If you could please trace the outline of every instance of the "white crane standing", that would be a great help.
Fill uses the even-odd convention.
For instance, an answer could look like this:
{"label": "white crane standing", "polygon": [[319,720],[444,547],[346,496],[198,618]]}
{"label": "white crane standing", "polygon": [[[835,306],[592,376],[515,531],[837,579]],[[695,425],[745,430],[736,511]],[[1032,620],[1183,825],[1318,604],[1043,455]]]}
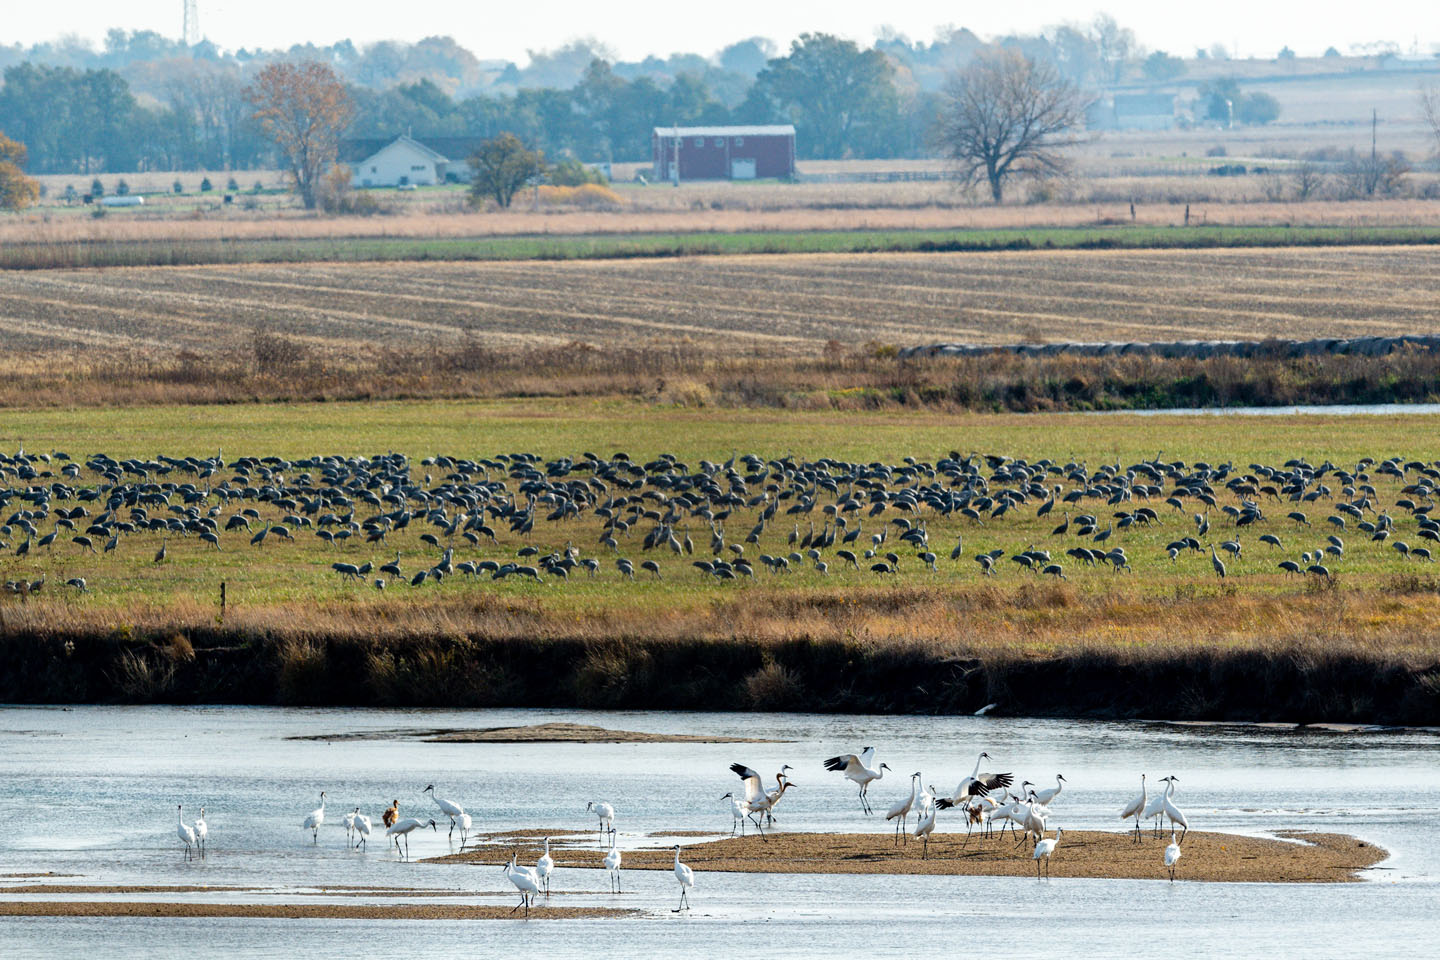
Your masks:
{"label": "white crane standing", "polygon": [[1142,780],[1140,793],[1123,808],[1119,816],[1123,820],[1135,817],[1135,826],[1133,842],[1140,842],[1141,821],[1143,812],[1147,804],[1146,775],[1142,773]]}
{"label": "white crane standing", "polygon": [[456,820],[465,813],[463,807],[451,801],[440,798],[434,790],[434,785],[430,784],[421,793],[429,792],[434,803],[450,820],[450,831],[446,839],[452,837],[456,824]]}
{"label": "white crane standing", "polygon": [[620,881],[621,855],[612,838],[612,845],[603,862],[611,880],[612,894],[620,893]]}
{"label": "white crane standing", "polygon": [[318,829],[323,825],[325,818],[325,804],[326,792],[320,791],[320,806],[308,814],[302,824],[302,829],[310,829],[312,833],[312,842],[318,843]]}
{"label": "white crane standing", "polygon": [[[908,817],[915,805],[919,789],[920,771],[911,775],[911,787],[909,796],[897,802],[888,809],[886,816],[887,821],[896,820],[895,845],[899,844],[902,831],[907,831]],[[906,832],[906,841],[908,844],[908,832]]]}
{"label": "white crane standing", "polygon": [[915,830],[915,837],[923,838],[922,859],[928,859],[928,838],[934,832],[938,810],[938,805],[931,803],[927,808],[923,809]]}
{"label": "white crane standing", "polygon": [[1166,848],[1164,854],[1164,864],[1169,870],[1170,881],[1173,883],[1175,874],[1175,867],[1181,856],[1181,849],[1176,839],[1174,830],[1172,825],[1172,831],[1171,842]]}
{"label": "white crane standing", "polygon": [[185,845],[185,855],[186,860],[192,859],[194,848],[197,842],[193,828],[183,822],[182,814],[184,805],[177,805],[177,835]]}
{"label": "white crane standing", "polygon": [[687,893],[694,885],[694,874],[692,868],[680,861],[680,853],[681,847],[677,844],[674,848],[675,853],[674,866],[674,873],[681,889],[681,897],[679,906],[673,911],[677,913],[684,909],[689,909]]}
{"label": "white crane standing", "polygon": [[1188,822],[1182,811],[1169,799],[1173,795],[1174,785],[1179,779],[1172,776],[1170,786],[1163,798],[1162,809],[1163,814],[1170,822],[1173,835],[1174,827],[1177,823],[1182,827],[1181,838],[1182,842],[1188,831]]}
{"label": "white crane standing", "polygon": [[205,819],[205,807],[203,804],[200,811],[200,816],[195,820],[193,829],[197,840],[200,855],[203,859],[206,855],[206,843],[208,835],[208,825]]}
{"label": "white crane standing", "polygon": [[1168,796],[1173,792],[1175,780],[1174,776],[1167,776],[1159,781],[1167,784],[1165,791],[1150,799],[1141,814],[1142,819],[1148,820],[1155,819],[1152,835],[1158,835],[1160,825],[1165,815],[1165,806]]}
{"label": "white crane standing", "polygon": [[355,818],[355,833],[358,838],[355,845],[358,848],[363,845],[368,851],[368,840],[373,826],[369,817],[357,812]]}
{"label": "white crane standing", "polygon": [[1048,838],[1042,839],[1036,845],[1032,858],[1036,862],[1037,874],[1037,880],[1040,879],[1040,865],[1042,858],[1045,864],[1045,875],[1047,879],[1050,874],[1050,860],[1060,840],[1063,831],[1057,827],[1056,836],[1052,839]]}
{"label": "white crane standing", "polygon": [[544,851],[542,855],[537,861],[534,871],[544,888],[544,893],[548,902],[549,894],[549,879],[554,868],[554,861],[550,854],[550,837],[545,837],[544,842]]}
{"label": "white crane standing", "polygon": [[599,821],[599,827],[602,843],[607,832],[613,839],[615,835],[614,823],[615,809],[610,803],[592,801],[587,803],[587,810],[596,815]]}
{"label": "white crane standing", "polygon": [[719,799],[721,800],[730,800],[732,813],[732,836],[734,835],[736,826],[738,823],[742,838],[745,834],[745,822],[751,811],[746,800],[736,796],[732,792],[728,792]]}
{"label": "white crane standing", "polygon": [[1064,776],[1057,773],[1056,778],[1057,782],[1055,787],[1037,791],[1032,791],[1037,802],[1048,806],[1058,797],[1062,789],[1062,785],[1066,782]]}
{"label": "white crane standing", "polygon": [[435,819],[423,820],[415,818],[404,818],[387,828],[386,835],[392,839],[398,854],[400,850],[400,839],[404,837],[405,843],[403,858],[409,860],[408,841],[408,835],[415,830],[427,826],[433,829],[438,829]]}
{"label": "white crane standing", "polygon": [[516,866],[516,856],[512,855],[507,864],[502,868],[507,877],[521,895],[521,902],[512,909],[512,913],[524,906],[527,921],[530,904],[534,896],[540,892],[540,884],[538,878],[530,868]]}
{"label": "white crane standing", "polygon": [[859,789],[858,794],[862,807],[862,811],[869,815],[873,811],[868,802],[867,795],[868,786],[873,782],[882,778],[885,771],[890,769],[887,764],[881,763],[875,767],[875,748],[867,745],[859,755],[849,754],[832,757],[824,761],[825,769],[834,772],[842,772],[845,777],[858,785]]}

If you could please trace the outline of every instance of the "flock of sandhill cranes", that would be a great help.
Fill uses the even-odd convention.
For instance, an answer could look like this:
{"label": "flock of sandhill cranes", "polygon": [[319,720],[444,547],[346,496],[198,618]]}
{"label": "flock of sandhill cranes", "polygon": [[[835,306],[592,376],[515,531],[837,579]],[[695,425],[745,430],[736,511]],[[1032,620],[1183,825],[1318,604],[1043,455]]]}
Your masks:
{"label": "flock of sandhill cranes", "polygon": [[[1013,791],[1014,774],[981,771],[990,754],[981,752],[970,774],[962,778],[950,796],[938,795],[933,786],[922,788],[920,771],[909,775],[909,793],[888,808],[884,819],[895,822],[895,844],[910,842],[909,817],[916,817],[913,836],[922,841],[922,859],[928,859],[928,847],[940,810],[955,810],[965,819],[966,837],[961,850],[968,846],[977,827],[987,839],[1009,828],[1018,845],[1029,839],[1038,877],[1047,876],[1064,831],[1056,826],[1053,837],[1047,837],[1053,808],[1067,785],[1063,775],[1056,774],[1054,787],[1039,788],[1026,779]],[[775,821],[774,811],[790,789],[796,788],[787,763],[775,776],[775,788],[766,788],[764,777],[753,768],[736,762],[729,769],[742,780],[743,796],[729,791],[719,799],[730,801],[733,837],[737,828],[743,838],[747,823],[753,825],[761,841],[768,842],[764,826]],[[1142,842],[1142,822],[1152,819],[1156,834],[1167,819],[1172,830],[1162,858],[1172,883],[1189,821],[1173,800],[1177,777],[1165,776],[1166,790],[1151,797],[1142,773],[1140,794],[1120,811],[1120,820],[1134,819],[1133,841]],[[527,918],[536,896],[548,897],[556,862],[551,853],[551,837],[543,838],[543,852],[533,867],[520,865],[514,853],[501,869],[522,898],[511,912],[523,909]],[[885,763],[876,763],[876,748],[867,745],[860,753],[832,756],[822,764],[857,785],[861,809],[867,815],[874,812],[867,798],[868,788],[892,769]],[[585,811],[596,819],[601,850],[608,849],[603,861],[612,894],[621,892],[621,862],[614,805],[603,801],[590,801]],[[408,835],[427,828],[439,831],[434,817],[400,817],[398,798],[381,814],[385,832],[400,859],[409,859]],[[460,803],[440,797],[432,783],[422,790],[450,823],[449,837],[459,830],[463,850],[473,821]],[[177,833],[185,848],[186,859],[205,855],[207,829],[204,806],[193,826],[183,822],[183,805],[177,805]],[[373,821],[357,807],[343,817],[347,849],[366,849]],[[680,888],[680,901],[674,912],[689,909],[688,893],[695,885],[694,869],[680,860],[682,847],[675,845],[673,871]],[[327,821],[326,791],[320,791],[319,804],[300,823],[318,845],[318,832]]]}
{"label": "flock of sandhill cranes", "polygon": [[[862,570],[887,580],[911,569],[930,576],[968,556],[981,576],[995,576],[1005,569],[1068,580],[1066,567],[1130,572],[1137,559],[1121,540],[1181,521],[1179,533],[1162,547],[1171,564],[1207,551],[1215,576],[1234,576],[1254,553],[1243,542],[1251,534],[1274,558],[1246,571],[1329,578],[1352,550],[1371,549],[1370,560],[1433,562],[1429,541],[1440,543],[1440,521],[1431,518],[1440,473],[1435,463],[1396,457],[1341,466],[1295,458],[1278,465],[1193,462],[1159,457],[1125,465],[952,452],[932,462],[907,457],[897,464],[734,454],[724,462],[687,463],[668,453],[642,463],[623,453],[549,459],[521,451],[477,459],[441,455],[413,463],[400,453],[363,457],[167,457],[117,459],[98,453],[79,463],[64,453],[0,455],[0,545],[20,567],[58,556],[64,574],[82,562],[91,578],[117,587],[106,558],[132,554],[128,540],[159,537],[156,565],[214,550],[314,546],[341,581],[419,587],[461,579],[553,581],[615,569],[623,579],[663,579],[668,556],[707,581],[731,582],[808,570],[824,576]],[[1010,554],[998,547],[969,553],[965,539],[994,539],[1001,523],[1029,520],[1023,535],[1041,541],[1055,511],[1065,515],[1048,533],[1058,547],[1030,545]],[[3,589],[23,600],[43,592],[48,572],[6,579]],[[333,557],[378,549],[392,560]],[[81,594],[92,588],[78,573],[63,582]],[[1281,521],[1266,514],[1271,502],[1288,510]],[[592,538],[596,549],[590,556],[575,544]],[[1321,522],[1330,528],[1323,540],[1313,530]],[[1382,500],[1377,483],[1394,487]]]}

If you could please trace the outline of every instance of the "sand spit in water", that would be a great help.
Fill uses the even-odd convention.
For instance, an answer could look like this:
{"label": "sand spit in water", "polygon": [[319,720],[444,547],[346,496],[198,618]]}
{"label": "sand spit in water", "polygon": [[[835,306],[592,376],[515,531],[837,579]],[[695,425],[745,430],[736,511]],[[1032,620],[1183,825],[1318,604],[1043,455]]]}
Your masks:
{"label": "sand spit in water", "polygon": [[[1029,844],[1019,845],[1008,836],[972,837],[967,845],[964,833],[932,836],[926,858],[922,859],[923,843],[913,840],[896,848],[891,834],[831,834],[797,833],[724,839],[683,846],[682,859],[698,871],[775,873],[899,874],[987,876],[1031,876],[1035,871]],[[1349,835],[1321,833],[1289,833],[1282,839],[1193,831],[1185,838],[1176,880],[1215,882],[1351,882],[1387,856],[1384,850]],[[1170,835],[1153,839],[1147,831],[1139,844],[1128,833],[1066,830],[1049,867],[1054,878],[1157,879],[1169,877],[1161,861]],[[537,831],[493,835],[486,839],[497,845],[438,858],[436,862],[469,862],[498,865],[517,851],[522,862],[538,858]],[[625,851],[624,869],[671,869],[673,850]],[[558,866],[600,868],[604,850],[551,847]],[[554,830],[551,836],[574,832]]]}
{"label": "sand spit in water", "polygon": [[[192,918],[343,919],[458,920],[520,919],[521,914],[501,906],[438,904],[363,905],[353,904],[260,904],[83,901],[37,901],[33,902],[0,902],[0,916]],[[612,908],[553,907],[544,905],[531,908],[530,919],[614,918],[638,914],[636,910]]]}
{"label": "sand spit in water", "polygon": [[777,743],[786,741],[714,735],[691,735],[613,730],[589,725],[557,722],[531,725],[467,729],[461,728],[443,728],[397,732],[392,730],[360,731],[350,733],[311,735],[286,738],[294,740],[344,741],[390,739],[414,740],[433,743],[728,743]]}

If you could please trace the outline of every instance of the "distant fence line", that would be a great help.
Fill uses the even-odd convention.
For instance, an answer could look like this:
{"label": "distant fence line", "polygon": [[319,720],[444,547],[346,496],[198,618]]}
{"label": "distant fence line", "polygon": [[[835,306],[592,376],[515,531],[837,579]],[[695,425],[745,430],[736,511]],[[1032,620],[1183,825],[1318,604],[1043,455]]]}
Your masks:
{"label": "distant fence line", "polygon": [[1323,338],[1304,340],[1271,339],[1254,341],[1235,340],[1150,342],[1062,342],[1039,344],[1026,343],[995,345],[969,344],[936,344],[903,348],[898,352],[901,357],[930,356],[979,356],[1005,354],[1027,357],[1077,356],[1099,357],[1118,356],[1150,356],[1170,358],[1248,357],[1291,358],[1326,355],[1382,356],[1405,349],[1440,351],[1440,335],[1407,335],[1392,337],[1375,336],[1349,339]]}

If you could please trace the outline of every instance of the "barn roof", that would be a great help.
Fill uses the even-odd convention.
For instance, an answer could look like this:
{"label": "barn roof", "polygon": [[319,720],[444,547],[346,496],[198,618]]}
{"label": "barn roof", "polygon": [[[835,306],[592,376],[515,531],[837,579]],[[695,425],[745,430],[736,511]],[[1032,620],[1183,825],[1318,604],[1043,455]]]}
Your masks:
{"label": "barn roof", "polygon": [[796,131],[793,125],[739,125],[735,126],[654,126],[654,135],[662,137],[672,137],[678,135],[682,137],[759,136],[794,136]]}

